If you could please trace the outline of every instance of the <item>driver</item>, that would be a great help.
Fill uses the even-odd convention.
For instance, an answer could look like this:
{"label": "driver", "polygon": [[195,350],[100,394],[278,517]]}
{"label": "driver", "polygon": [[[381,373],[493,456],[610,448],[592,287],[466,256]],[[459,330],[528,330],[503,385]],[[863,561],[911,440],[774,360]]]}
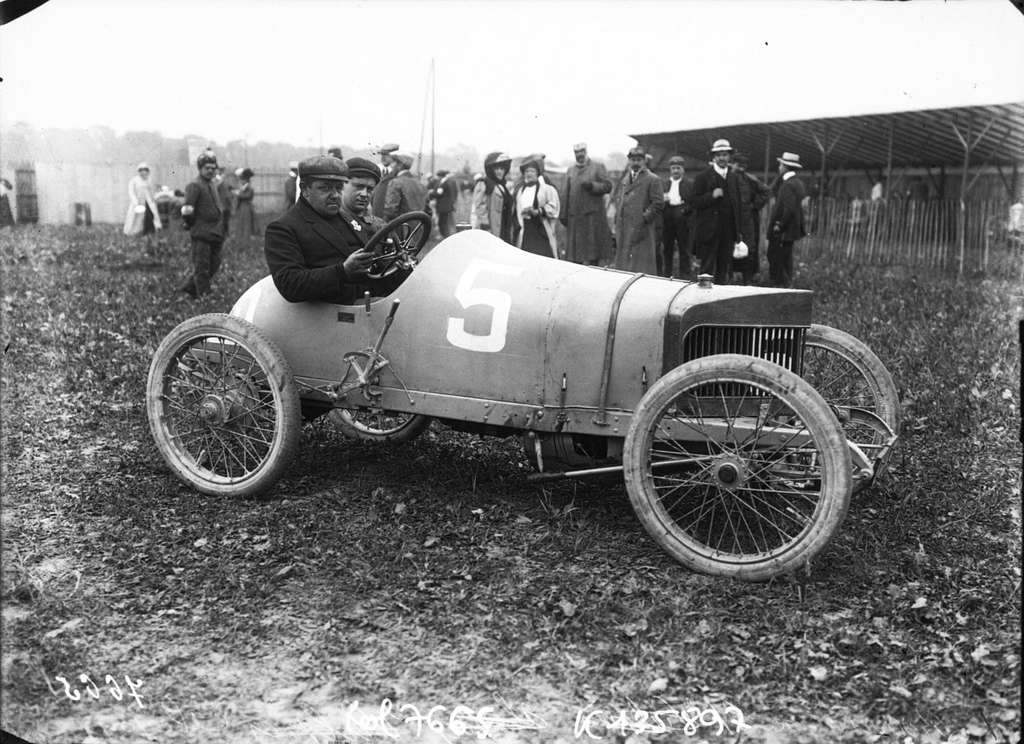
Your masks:
{"label": "driver", "polygon": [[376,254],[362,248],[384,223],[366,216],[372,190],[380,180],[380,170],[372,161],[353,157],[346,162],[332,156],[317,156],[298,163],[300,198],[284,215],[268,225],[265,235],[265,257],[276,287],[282,296],[290,302],[319,301],[353,305],[363,298],[365,290],[376,296],[387,295],[402,283],[410,271],[402,269],[383,279],[369,279],[366,274]]}

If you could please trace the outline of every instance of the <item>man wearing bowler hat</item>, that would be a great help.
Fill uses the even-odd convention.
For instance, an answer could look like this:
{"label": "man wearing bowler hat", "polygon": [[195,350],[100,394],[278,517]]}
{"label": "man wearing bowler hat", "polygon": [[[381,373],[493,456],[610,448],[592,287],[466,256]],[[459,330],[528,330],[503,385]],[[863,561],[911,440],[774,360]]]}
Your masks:
{"label": "man wearing bowler hat", "polygon": [[712,159],[710,166],[695,177],[691,194],[690,203],[694,211],[694,249],[700,264],[700,272],[712,275],[716,284],[725,284],[729,281],[734,247],[738,240],[751,241],[753,236],[744,236],[740,223],[741,199],[737,174],[728,167],[733,149],[727,139],[718,139],[713,144],[710,152]]}
{"label": "man wearing bowler hat", "polygon": [[796,171],[802,168],[799,155],[785,151],[781,157],[777,158],[780,177],[778,192],[769,220],[769,241],[767,254],[770,280],[774,287],[791,287],[793,282],[793,253],[795,242],[806,235],[802,205],[803,200],[806,195],[806,189],[802,181],[796,177]]}
{"label": "man wearing bowler hat", "polygon": [[290,302],[317,301],[341,304],[354,304],[362,299],[366,290],[377,296],[387,295],[402,283],[408,272],[400,271],[384,279],[370,281],[365,274],[376,256],[362,248],[382,223],[366,217],[370,196],[381,175],[375,164],[362,158],[353,158],[346,162],[330,156],[318,156],[299,162],[298,169],[300,195],[294,206],[280,218],[268,225],[265,236],[265,256],[276,287],[283,297]]}
{"label": "man wearing bowler hat", "polygon": [[611,192],[612,186],[604,165],[588,158],[586,143],[578,143],[573,147],[576,164],[568,169],[560,198],[560,221],[567,230],[566,248],[564,258],[569,261],[589,265],[596,265],[609,258],[611,238],[605,214],[604,195]]}
{"label": "man wearing bowler hat", "polygon": [[618,186],[615,200],[616,248],[613,266],[618,269],[657,275],[657,253],[656,224],[663,208],[663,192],[661,182],[646,166],[646,153],[642,147],[633,147],[628,154],[628,166]]}
{"label": "man wearing bowler hat", "polygon": [[691,277],[692,271],[691,267],[690,234],[689,224],[692,211],[689,204],[691,185],[684,180],[685,162],[681,156],[675,155],[669,159],[669,179],[664,182],[664,191],[665,205],[663,214],[662,252],[659,262],[659,274],[664,277],[674,276],[674,262],[677,251],[679,256],[679,276],[686,278]]}

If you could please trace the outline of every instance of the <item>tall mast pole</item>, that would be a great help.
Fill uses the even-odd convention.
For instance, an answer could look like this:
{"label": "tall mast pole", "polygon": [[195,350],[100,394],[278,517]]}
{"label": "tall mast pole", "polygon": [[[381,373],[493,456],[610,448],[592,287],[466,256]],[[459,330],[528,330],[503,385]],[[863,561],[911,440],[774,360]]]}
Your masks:
{"label": "tall mast pole", "polygon": [[432,57],[431,62],[431,148],[430,169],[431,173],[435,173],[435,132],[436,110],[436,74],[435,69],[434,60]]}
{"label": "tall mast pole", "polygon": [[430,82],[432,75],[432,69],[428,69],[428,75],[425,88],[424,103],[421,119],[421,128],[416,161],[416,173],[419,174],[422,172],[420,167],[423,153],[423,144],[427,114],[427,110],[430,92]]}

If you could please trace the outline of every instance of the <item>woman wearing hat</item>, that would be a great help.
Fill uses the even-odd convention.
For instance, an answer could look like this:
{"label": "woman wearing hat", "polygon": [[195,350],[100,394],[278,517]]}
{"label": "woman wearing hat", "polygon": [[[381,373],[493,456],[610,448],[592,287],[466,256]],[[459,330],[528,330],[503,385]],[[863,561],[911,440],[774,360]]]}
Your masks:
{"label": "woman wearing hat", "polygon": [[148,165],[144,162],[138,165],[136,174],[129,182],[128,186],[129,204],[123,230],[124,234],[130,236],[144,235],[147,250],[152,248],[155,232],[162,227],[149,179],[150,171]]}
{"label": "woman wearing hat", "polygon": [[540,255],[558,258],[558,253],[555,232],[555,224],[560,210],[559,197],[556,189],[540,178],[543,168],[541,161],[535,158],[529,158],[521,163],[520,168],[523,180],[517,187],[514,195],[517,224],[519,229],[516,245],[523,250]]}
{"label": "woman wearing hat", "polygon": [[250,180],[254,174],[252,170],[246,167],[235,171],[239,181],[239,185],[235,192],[236,234],[243,238],[260,235],[257,228],[253,201],[254,197],[254,190]]}
{"label": "woman wearing hat", "polygon": [[475,217],[479,229],[488,231],[510,244],[514,244],[512,232],[515,221],[515,204],[507,177],[512,158],[502,152],[491,152],[484,159],[484,179],[475,184],[472,202],[472,213]]}

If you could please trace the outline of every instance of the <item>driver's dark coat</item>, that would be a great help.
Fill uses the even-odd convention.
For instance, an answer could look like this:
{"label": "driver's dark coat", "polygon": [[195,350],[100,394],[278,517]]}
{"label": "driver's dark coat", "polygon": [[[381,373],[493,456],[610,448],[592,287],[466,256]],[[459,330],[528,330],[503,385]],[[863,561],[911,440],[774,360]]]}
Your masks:
{"label": "driver's dark coat", "polygon": [[[327,218],[321,216],[301,197],[283,216],[268,225],[265,235],[265,257],[276,287],[282,296],[290,302],[321,301],[342,304],[355,304],[361,301],[366,290],[376,297],[390,293],[401,284],[408,272],[401,271],[381,280],[349,279],[343,267],[343,262],[352,253],[360,249],[383,224],[378,220],[370,222],[349,215]],[[358,232],[352,225],[353,220],[361,227]]]}

